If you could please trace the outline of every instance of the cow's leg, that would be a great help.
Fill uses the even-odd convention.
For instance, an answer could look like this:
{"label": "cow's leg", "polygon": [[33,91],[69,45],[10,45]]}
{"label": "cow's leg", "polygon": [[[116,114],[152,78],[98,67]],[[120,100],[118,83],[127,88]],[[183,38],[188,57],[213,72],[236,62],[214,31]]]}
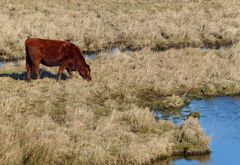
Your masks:
{"label": "cow's leg", "polygon": [[[40,69],[39,66],[40,68],[41,54],[40,50],[33,50],[33,48],[32,47],[28,47],[28,50],[27,61],[29,61],[29,69],[31,66],[31,70],[34,70],[36,78],[36,79],[40,79],[40,72],[39,74]],[[28,72],[28,76],[31,77],[31,73]],[[30,55],[32,56],[29,56]]]}
{"label": "cow's leg", "polygon": [[27,71],[27,81],[30,81],[31,80],[31,76],[32,66],[29,66],[31,65],[27,63],[26,65]]}
{"label": "cow's leg", "polygon": [[40,62],[39,61],[35,61],[34,64],[34,70],[36,78],[36,79],[40,79]]}
{"label": "cow's leg", "polygon": [[59,70],[57,76],[57,80],[58,82],[61,78],[61,76],[63,72],[69,64],[69,62],[66,62],[62,64],[59,68]]}
{"label": "cow's leg", "polygon": [[27,81],[30,81],[31,79],[31,74],[33,66],[32,63],[31,59],[29,55],[29,53],[26,47],[26,62],[27,76]]}
{"label": "cow's leg", "polygon": [[71,70],[68,68],[66,68],[67,71],[69,75],[70,79],[74,78],[73,77],[73,74]]}

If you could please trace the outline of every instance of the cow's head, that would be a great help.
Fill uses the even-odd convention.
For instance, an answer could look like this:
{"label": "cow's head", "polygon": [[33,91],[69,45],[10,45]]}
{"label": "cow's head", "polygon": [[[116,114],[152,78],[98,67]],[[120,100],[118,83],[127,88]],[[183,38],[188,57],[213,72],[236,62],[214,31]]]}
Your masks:
{"label": "cow's head", "polygon": [[91,81],[91,70],[89,65],[87,63],[83,68],[83,66],[78,69],[79,74],[83,77],[81,78],[88,80],[86,81]]}

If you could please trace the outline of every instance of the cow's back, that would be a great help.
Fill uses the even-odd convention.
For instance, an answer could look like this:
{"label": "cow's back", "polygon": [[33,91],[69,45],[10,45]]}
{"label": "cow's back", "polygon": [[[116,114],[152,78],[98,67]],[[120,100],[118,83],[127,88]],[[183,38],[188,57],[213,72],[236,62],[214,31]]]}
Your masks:
{"label": "cow's back", "polygon": [[41,49],[46,50],[51,52],[58,51],[61,47],[65,45],[69,45],[69,42],[64,41],[52,40],[43,39],[35,38],[31,38],[26,40],[25,45],[27,45],[29,47],[34,47],[36,49]]}
{"label": "cow's back", "polygon": [[47,66],[57,66],[61,65],[68,59],[70,55],[71,43],[66,41],[51,40],[35,38],[29,38],[31,39],[27,39],[25,43],[27,50],[28,48],[29,54],[31,59],[35,59],[41,61],[41,63]]}

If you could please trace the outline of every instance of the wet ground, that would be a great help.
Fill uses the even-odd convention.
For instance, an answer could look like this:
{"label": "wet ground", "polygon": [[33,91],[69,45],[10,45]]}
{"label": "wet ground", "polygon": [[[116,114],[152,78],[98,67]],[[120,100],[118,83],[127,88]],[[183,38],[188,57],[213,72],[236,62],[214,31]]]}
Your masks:
{"label": "wet ground", "polygon": [[0,62],[0,70],[4,65],[4,63],[2,62]]}
{"label": "wet ground", "polygon": [[180,110],[156,112],[156,115],[161,119],[170,120],[177,124],[181,124],[189,113],[194,112],[199,112],[201,115],[200,121],[201,125],[207,134],[212,137],[211,147],[212,153],[208,156],[203,156],[180,158],[176,158],[159,162],[158,165],[196,165],[200,164],[213,165],[231,165],[238,164],[240,161],[240,105],[240,97],[218,97],[213,99],[199,100],[194,100],[187,106]]}
{"label": "wet ground", "polygon": [[17,61],[5,62],[0,61],[0,68],[1,70],[4,66],[6,64],[14,66],[18,66],[19,65],[19,61],[15,60]]}
{"label": "wet ground", "polygon": [[[97,57],[97,53],[87,53],[89,54],[84,54],[84,58],[87,60],[95,60]],[[0,69],[1,69],[3,68],[5,64],[11,65],[18,66],[18,62],[19,63],[16,59],[16,61],[6,62],[0,61]],[[109,49],[111,50],[109,51],[112,56],[115,56],[121,53],[120,49],[118,48],[111,48],[113,49]],[[132,52],[131,50],[124,50],[126,51],[121,51],[127,53],[128,53],[128,54]]]}

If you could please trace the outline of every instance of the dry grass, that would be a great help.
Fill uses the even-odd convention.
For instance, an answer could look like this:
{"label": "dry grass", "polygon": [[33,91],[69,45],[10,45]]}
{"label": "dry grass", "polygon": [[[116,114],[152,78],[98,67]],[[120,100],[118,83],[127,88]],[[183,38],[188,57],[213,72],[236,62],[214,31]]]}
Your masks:
{"label": "dry grass", "polygon": [[217,1],[211,0],[170,0],[172,1],[160,0],[143,1],[137,0],[120,0],[84,1],[70,0],[72,1],[43,0],[39,1],[35,0],[5,0],[0,2],[0,22],[1,26],[0,31],[1,36],[0,41],[0,52],[1,58],[6,60],[24,57],[23,48],[24,40],[28,37],[35,37],[57,39],[68,39],[79,45],[84,50],[99,50],[106,49],[117,46],[123,49],[139,49],[147,47],[156,50],[164,50],[169,48],[196,47],[207,47],[218,48],[222,46],[229,46],[239,41],[239,21],[240,14],[239,10],[240,4],[238,0],[221,0]]}
{"label": "dry grass", "polygon": [[19,66],[15,67],[11,64],[5,66],[0,72],[1,81],[0,92],[0,128],[2,141],[1,146],[0,162],[22,164],[145,164],[159,158],[181,153],[190,154],[196,154],[209,151],[209,139],[205,136],[196,119],[190,118],[184,125],[179,127],[169,122],[163,121],[156,121],[149,108],[164,108],[181,107],[189,96],[231,94],[239,93],[240,89],[239,79],[240,75],[239,45],[223,52],[218,50],[205,51],[198,49],[171,50],[160,53],[154,53],[150,51],[143,51],[132,53],[121,53],[115,56],[105,53],[100,54],[96,60],[87,62],[91,64],[93,83],[84,82],[75,72],[73,80],[66,79],[59,82],[52,78],[57,69],[48,67],[42,74],[43,80],[34,80],[29,83],[25,82],[26,76],[24,62],[20,62]]}
{"label": "dry grass", "polygon": [[[183,140],[185,145],[194,146],[188,149],[189,152],[199,152],[199,149],[209,150],[208,145],[209,141],[204,134],[194,135],[195,140],[199,139],[198,143],[189,140],[190,135],[179,137],[189,129],[187,127],[183,132],[181,128],[176,126],[169,122],[157,122],[148,108],[144,109],[132,104],[125,111],[118,110],[117,105],[114,109],[114,100],[106,100],[111,106],[102,107],[98,106],[93,107],[89,106],[86,100],[87,96],[91,96],[91,92],[93,87],[86,83],[76,79],[75,80],[58,83],[50,79],[46,79],[29,83],[22,81],[17,81],[10,78],[1,78],[1,90],[0,94],[1,98],[0,112],[1,150],[0,163],[3,164],[146,164],[156,159],[171,156],[174,152],[173,148],[182,144],[179,139]],[[199,124],[195,122],[197,128]],[[199,132],[195,128],[194,132]],[[204,143],[201,142],[204,138]]]}
{"label": "dry grass", "polygon": [[[203,132],[196,119],[189,118],[184,125],[178,126],[166,121],[156,121],[150,110],[156,108],[164,109],[181,107],[189,101],[189,97],[195,97],[238,94],[240,90],[239,23],[239,4],[237,0],[230,1],[180,0],[166,1],[162,0],[142,1],[135,0],[129,1],[124,0],[118,1],[113,0],[93,1],[51,1],[47,0],[35,1],[6,0],[0,2],[0,35],[0,59],[5,60],[24,58],[23,43],[27,36],[56,39],[69,39],[80,46],[84,50],[104,50],[113,47],[118,47],[122,49],[138,49],[147,48],[138,52],[130,53],[120,53],[114,57],[107,53],[100,53],[96,60],[88,61],[91,65],[93,82],[89,83],[80,79],[76,73],[74,80],[63,80],[59,82],[53,79],[56,68],[46,68],[40,73],[44,79],[27,83],[24,62],[20,62],[20,66],[6,65],[0,71],[0,164],[149,164],[154,160],[180,153],[191,154],[203,153],[209,151],[209,139]],[[218,48],[222,46],[226,46],[235,45],[225,51],[213,50],[204,50],[195,47],[205,47]],[[163,49],[189,47],[181,50],[171,49],[160,53],[151,51]]]}
{"label": "dry grass", "polygon": [[[91,65],[93,82],[89,83],[83,80],[75,73],[72,80],[67,79],[57,83],[47,71],[41,73],[45,78],[41,80],[34,80],[29,83],[22,80],[26,78],[24,62],[20,62],[20,66],[16,67],[7,64],[0,72],[1,81],[0,92],[0,119],[1,143],[0,163],[9,164],[13,163],[20,164],[148,164],[154,160],[180,153],[191,154],[203,153],[209,151],[209,139],[203,132],[196,119],[190,118],[185,124],[180,127],[166,121],[156,121],[148,106],[153,102],[155,106],[165,108],[182,106],[186,97],[190,94],[192,89],[201,91],[205,88],[204,94],[226,94],[239,92],[239,78],[238,47],[236,46],[229,55],[218,51],[211,51],[205,52],[199,49],[171,50],[161,53],[154,53],[150,51],[144,51],[132,53],[121,53],[115,57],[106,53],[100,54],[96,60],[88,61]],[[51,69],[51,73],[56,73],[56,69]]]}

